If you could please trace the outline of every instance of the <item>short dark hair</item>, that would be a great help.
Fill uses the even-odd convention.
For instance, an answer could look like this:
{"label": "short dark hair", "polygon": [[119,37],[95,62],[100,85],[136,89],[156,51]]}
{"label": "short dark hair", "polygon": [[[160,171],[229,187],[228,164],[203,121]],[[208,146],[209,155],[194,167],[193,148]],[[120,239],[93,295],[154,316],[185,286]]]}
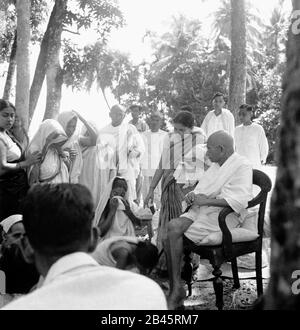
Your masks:
{"label": "short dark hair", "polygon": [[212,99],[213,102],[217,97],[222,97],[225,102],[225,95],[223,93],[219,92],[218,92],[216,93],[215,94]]}
{"label": "short dark hair", "polygon": [[0,99],[0,111],[1,111],[7,108],[12,108],[16,113],[16,109],[14,105],[10,102],[6,100],[2,99]]}
{"label": "short dark hair", "polygon": [[181,111],[193,112],[192,111],[192,110],[191,106],[187,105],[185,105],[181,107],[180,110]]}
{"label": "short dark hair", "polygon": [[141,113],[142,109],[142,106],[141,105],[133,104],[135,105],[131,105],[129,108],[129,112],[132,112],[134,108],[135,109],[138,109]]}
{"label": "short dark hair", "polygon": [[116,177],[113,182],[112,187],[112,189],[114,189],[118,187],[124,188],[127,192],[128,189],[128,186],[127,181],[123,178],[119,177]]}
{"label": "short dark hair", "polygon": [[193,128],[195,124],[195,119],[194,115],[190,112],[186,111],[180,111],[175,117],[173,121],[173,123],[177,124],[181,124],[186,127],[191,128]]}
{"label": "short dark hair", "polygon": [[92,222],[94,217],[94,207],[90,191],[84,186],[77,184],[51,184],[35,185],[29,191],[23,202],[23,221],[26,233],[31,244],[35,250],[43,255],[52,256],[61,256],[78,251],[89,242],[91,235]]}
{"label": "short dark hair", "polygon": [[142,241],[137,244],[137,247],[135,253],[136,259],[137,261],[143,268],[148,269],[152,269],[157,265],[159,257],[159,255],[157,247],[150,242],[148,241]]}
{"label": "short dark hair", "polygon": [[245,110],[249,112],[253,112],[253,110],[254,110],[252,105],[244,104],[243,103],[240,107],[240,110]]}

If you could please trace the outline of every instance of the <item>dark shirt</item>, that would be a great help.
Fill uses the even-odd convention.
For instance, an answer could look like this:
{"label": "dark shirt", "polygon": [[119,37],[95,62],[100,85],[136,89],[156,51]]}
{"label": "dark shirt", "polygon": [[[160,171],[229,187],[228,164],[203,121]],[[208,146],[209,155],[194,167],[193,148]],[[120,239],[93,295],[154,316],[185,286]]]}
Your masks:
{"label": "dark shirt", "polygon": [[0,270],[4,272],[6,276],[6,293],[11,294],[25,294],[29,292],[33,286],[37,283],[39,279],[39,275],[34,265],[35,264],[28,264],[24,259],[21,250],[17,244],[12,244],[10,247],[2,248],[2,255],[0,258]]}

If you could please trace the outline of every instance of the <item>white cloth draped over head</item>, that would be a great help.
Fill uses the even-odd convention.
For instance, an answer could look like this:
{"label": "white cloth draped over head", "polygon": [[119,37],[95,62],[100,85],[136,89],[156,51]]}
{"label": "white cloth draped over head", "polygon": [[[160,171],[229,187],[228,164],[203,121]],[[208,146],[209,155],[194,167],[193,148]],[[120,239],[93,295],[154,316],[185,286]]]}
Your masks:
{"label": "white cloth draped over head", "polygon": [[[79,183],[87,187],[90,191],[93,197],[95,207],[97,207],[101,197],[105,191],[107,186],[112,178],[116,177],[116,167],[114,163],[114,150],[111,146],[108,140],[98,137],[97,141],[96,146],[89,147],[83,150],[82,155],[83,163],[81,173],[79,177]],[[81,135],[84,135],[83,131]]]}
{"label": "white cloth draped over head", "polygon": [[145,149],[143,139],[134,126],[124,122],[117,127],[113,127],[111,124],[107,126],[100,131],[99,138],[100,141],[107,141],[110,146],[114,151],[115,154],[114,159],[115,165],[118,171],[118,175],[119,175],[125,178],[128,184],[129,201],[132,201],[136,199],[136,188],[135,190],[136,179],[139,173],[140,169],[140,163]]}
{"label": "white cloth draped over head", "polygon": [[[206,171],[200,180],[194,191],[195,194],[203,194],[209,198],[224,199],[236,213],[228,216],[230,219],[227,223],[229,229],[236,227],[244,221],[248,214],[248,202],[253,198],[252,189],[253,171],[251,165],[246,158],[242,157],[235,153],[221,166],[215,163]],[[211,233],[220,231],[218,223],[218,217],[219,213],[222,208],[218,207],[204,206],[199,207],[195,205],[186,213],[181,216],[186,217],[190,219],[194,222],[187,231],[185,235],[197,244],[204,238]]]}
{"label": "white cloth draped over head", "polygon": [[[96,206],[94,221],[94,225],[97,226],[101,218],[101,216],[106,206],[108,201],[110,198],[111,193],[114,181],[117,179],[125,179],[122,177],[116,176],[112,178],[106,186],[105,189],[102,194],[99,202]],[[125,197],[126,200],[128,197],[128,192],[127,190]]]}
{"label": "white cloth draped over head", "polygon": [[[118,236],[128,236],[135,237],[135,232],[134,227],[131,221],[125,213],[124,214],[125,207],[120,196],[115,196],[112,198],[117,198],[119,201],[119,205],[117,210],[115,216],[113,223],[110,229],[102,239],[103,240],[111,237]],[[97,226],[101,218],[103,212],[110,198],[111,193],[114,181],[117,179],[121,179],[126,180],[120,177],[116,177],[110,181],[100,200],[95,212],[94,225]],[[128,200],[128,190],[125,196],[125,199]]]}
{"label": "white cloth draped over head", "polygon": [[41,163],[31,167],[28,174],[30,179],[30,183],[45,182],[45,181],[55,183],[69,182],[69,177],[68,170],[66,166],[62,160],[56,149],[50,147],[58,143],[61,143],[67,140],[66,133],[62,127],[56,120],[48,119],[43,122],[40,126],[37,132],[34,136],[29,146],[28,151],[29,153],[40,152],[42,153],[42,159]]}
{"label": "white cloth draped over head", "polygon": [[[63,146],[62,148],[63,150],[74,149],[77,153],[77,155],[73,161],[72,160],[71,168],[69,172],[70,178],[70,182],[73,183],[78,183],[79,181],[79,177],[81,173],[83,165],[82,149],[81,148],[79,140],[80,137],[77,131],[75,130],[74,134],[70,137],[69,138]],[[71,111],[67,111],[59,114],[57,120],[61,125],[65,131],[66,131],[68,123],[73,119],[77,117],[75,113]]]}
{"label": "white cloth draped over head", "polygon": [[9,217],[3,220],[0,224],[2,227],[5,233],[8,233],[12,226],[17,223],[21,222],[23,217],[22,216],[22,215],[17,214],[15,215],[9,216]]}

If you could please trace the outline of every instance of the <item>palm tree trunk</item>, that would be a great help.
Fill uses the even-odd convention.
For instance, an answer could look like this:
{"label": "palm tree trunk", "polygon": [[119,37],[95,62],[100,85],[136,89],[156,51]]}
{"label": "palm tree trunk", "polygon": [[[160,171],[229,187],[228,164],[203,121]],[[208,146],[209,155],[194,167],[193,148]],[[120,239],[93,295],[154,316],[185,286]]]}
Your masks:
{"label": "palm tree trunk", "polygon": [[16,4],[17,14],[17,49],[16,53],[17,63],[17,73],[16,96],[16,110],[18,115],[22,120],[25,129],[28,129],[29,121],[29,99],[30,77],[30,61],[29,57],[30,53],[29,51],[30,39],[30,0],[17,0]]}
{"label": "palm tree trunk", "polygon": [[15,75],[17,65],[16,61],[17,43],[17,32],[16,30],[14,40],[11,51],[9,65],[6,80],[3,95],[3,99],[8,100],[12,99],[11,98],[12,91],[13,87],[13,83]]}
{"label": "palm tree trunk", "polygon": [[[287,66],[283,84],[282,112],[278,160],[278,169],[277,180],[271,206],[272,244],[271,271],[271,278],[269,286],[264,299],[264,309],[300,310],[300,296],[296,295],[300,287],[295,281],[300,274],[294,272],[300,269],[300,251],[299,247],[300,235],[300,151],[300,123],[299,119],[300,107],[300,35],[292,33],[292,28],[290,28],[287,49]],[[294,0],[293,3],[294,10],[300,10],[300,0]],[[296,24],[295,19],[291,22]],[[296,275],[294,279],[292,275]]]}
{"label": "palm tree trunk", "polygon": [[236,121],[238,121],[238,109],[241,104],[245,103],[246,99],[246,83],[247,71],[246,36],[246,21],[245,0],[231,0],[231,55],[230,76],[229,99],[229,108],[233,113],[235,117]]}

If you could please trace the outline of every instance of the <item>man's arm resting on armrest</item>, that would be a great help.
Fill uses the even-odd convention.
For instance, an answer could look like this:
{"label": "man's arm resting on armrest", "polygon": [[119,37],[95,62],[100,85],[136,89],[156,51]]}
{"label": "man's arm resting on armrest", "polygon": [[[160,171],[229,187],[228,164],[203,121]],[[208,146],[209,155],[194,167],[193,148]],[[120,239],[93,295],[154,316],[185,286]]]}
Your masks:
{"label": "man's arm resting on armrest", "polygon": [[193,204],[193,205],[202,206],[222,207],[231,207],[225,199],[215,199],[203,197],[203,195],[197,195]]}

